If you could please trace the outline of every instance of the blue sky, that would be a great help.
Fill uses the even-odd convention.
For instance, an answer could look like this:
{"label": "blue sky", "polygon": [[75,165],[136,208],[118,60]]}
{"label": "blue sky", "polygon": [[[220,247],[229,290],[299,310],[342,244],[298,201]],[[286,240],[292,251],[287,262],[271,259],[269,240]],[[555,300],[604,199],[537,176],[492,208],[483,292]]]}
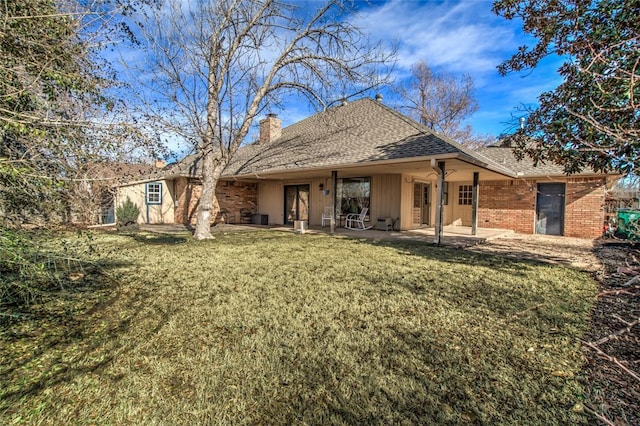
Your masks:
{"label": "blue sky", "polygon": [[[561,63],[561,58],[551,57],[544,60],[533,70],[503,77],[498,74],[496,67],[511,56],[522,44],[533,45],[536,41],[523,33],[520,20],[508,21],[493,14],[491,10],[492,2],[488,0],[446,1],[424,0],[397,0],[377,1],[357,1],[359,12],[349,18],[369,36],[372,42],[380,40],[387,46],[396,45],[398,49],[393,77],[400,84],[409,77],[411,65],[423,60],[436,72],[443,72],[456,76],[469,75],[474,79],[479,109],[463,124],[470,124],[476,134],[496,136],[513,130],[513,115],[523,115],[515,109],[522,105],[535,105],[538,96],[545,91],[552,90],[562,82],[557,70]],[[316,112],[312,106],[304,103],[290,102],[281,110],[271,110],[280,116],[284,126],[290,125]],[[113,62],[122,61],[145,68],[145,59],[142,52],[122,46],[117,52],[108,54],[107,58]],[[298,2],[303,14],[306,8],[314,10],[322,4],[319,0],[293,0]],[[383,95],[385,104],[394,106],[392,91],[386,87],[376,90]],[[248,136],[249,141],[256,137],[258,124],[256,120]],[[365,96],[374,96],[376,91],[372,91]],[[127,72],[136,72],[135,66]],[[175,147],[180,151],[187,146]],[[188,4],[189,0],[177,0]]]}
{"label": "blue sky", "polygon": [[[534,44],[534,39],[522,32],[520,21],[509,21],[492,13],[492,1],[483,0],[451,1],[411,0],[360,2],[360,13],[355,19],[356,23],[368,33],[372,40],[382,39],[387,45],[397,41],[399,48],[394,76],[399,83],[409,76],[411,65],[423,59],[435,72],[444,72],[457,76],[468,74],[473,78],[476,88],[475,94],[480,108],[468,121],[476,133],[498,135],[509,130],[512,114],[523,115],[514,109],[522,104],[533,105],[541,93],[555,88],[562,81],[556,72],[561,62],[559,57],[551,57],[541,62],[536,69],[503,77],[498,74],[496,67],[514,53],[521,44]],[[285,126],[309,115],[314,112],[302,104],[280,114]],[[388,94],[383,88],[381,94]]]}

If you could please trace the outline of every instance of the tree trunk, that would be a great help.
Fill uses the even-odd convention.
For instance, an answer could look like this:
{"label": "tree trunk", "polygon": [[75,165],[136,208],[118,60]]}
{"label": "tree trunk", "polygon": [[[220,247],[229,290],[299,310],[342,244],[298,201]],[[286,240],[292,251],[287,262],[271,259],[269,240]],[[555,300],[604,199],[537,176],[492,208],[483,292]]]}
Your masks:
{"label": "tree trunk", "polygon": [[215,217],[213,217],[214,211],[214,206],[217,204],[215,198],[215,193],[218,182],[225,165],[215,158],[213,149],[205,149],[203,154],[202,163],[202,189],[199,201],[196,219],[196,227],[194,233],[194,238],[198,240],[210,239],[214,238],[211,232],[211,225]]}

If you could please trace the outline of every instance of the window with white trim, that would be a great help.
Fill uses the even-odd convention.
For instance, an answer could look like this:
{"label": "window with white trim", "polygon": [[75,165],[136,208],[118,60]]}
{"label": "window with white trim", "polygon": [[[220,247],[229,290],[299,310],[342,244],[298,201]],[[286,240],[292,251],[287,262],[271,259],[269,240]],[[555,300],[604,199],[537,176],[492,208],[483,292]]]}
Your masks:
{"label": "window with white trim", "polygon": [[146,183],[146,204],[162,204],[162,183],[156,182]]}

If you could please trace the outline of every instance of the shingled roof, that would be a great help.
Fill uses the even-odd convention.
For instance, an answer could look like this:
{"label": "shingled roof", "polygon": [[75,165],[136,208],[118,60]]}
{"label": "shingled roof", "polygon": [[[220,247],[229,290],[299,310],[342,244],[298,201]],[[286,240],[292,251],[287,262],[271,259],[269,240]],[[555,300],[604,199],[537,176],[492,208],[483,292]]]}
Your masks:
{"label": "shingled roof", "polygon": [[[282,129],[282,134],[278,139],[264,144],[253,144],[240,148],[222,176],[247,176],[316,168],[350,166],[385,160],[438,157],[444,155],[457,158],[506,175],[514,175],[509,169],[487,157],[481,156],[399,113],[377,101],[367,98],[328,109]],[[200,162],[198,156],[190,156],[167,168],[165,173],[175,176],[200,176]]]}
{"label": "shingled roof", "polygon": [[78,172],[83,177],[89,179],[101,180],[118,184],[125,183],[145,178],[145,177],[155,173],[162,173],[162,170],[156,166],[143,163],[104,162],[97,162],[88,164]]}
{"label": "shingled roof", "polygon": [[[488,160],[501,165],[511,170],[514,175],[519,177],[561,176],[566,174],[562,166],[552,163],[541,163],[535,166],[532,159],[526,157],[521,160],[517,160],[511,147],[490,146],[476,151],[477,155],[487,158]],[[583,171],[573,174],[577,176],[583,175],[591,175],[596,174],[590,169],[584,169]]]}

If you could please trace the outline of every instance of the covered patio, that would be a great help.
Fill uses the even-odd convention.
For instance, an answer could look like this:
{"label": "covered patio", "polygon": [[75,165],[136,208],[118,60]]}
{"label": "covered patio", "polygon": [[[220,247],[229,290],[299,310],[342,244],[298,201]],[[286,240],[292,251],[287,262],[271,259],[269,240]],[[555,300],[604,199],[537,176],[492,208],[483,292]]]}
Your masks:
{"label": "covered patio", "polygon": [[[468,247],[498,238],[514,234],[512,230],[488,228],[477,228],[474,236],[472,227],[451,225],[453,226],[444,226],[440,240],[440,245],[459,247]],[[346,228],[336,228],[334,235],[352,238],[361,238],[377,240],[400,240],[421,241],[432,244],[436,244],[436,232],[435,228],[424,228],[401,231],[384,231],[373,229],[362,231],[351,230]],[[308,232],[315,233],[325,233],[330,234],[330,227],[312,227]],[[281,229],[291,231],[291,227],[278,227],[275,229]]]}

